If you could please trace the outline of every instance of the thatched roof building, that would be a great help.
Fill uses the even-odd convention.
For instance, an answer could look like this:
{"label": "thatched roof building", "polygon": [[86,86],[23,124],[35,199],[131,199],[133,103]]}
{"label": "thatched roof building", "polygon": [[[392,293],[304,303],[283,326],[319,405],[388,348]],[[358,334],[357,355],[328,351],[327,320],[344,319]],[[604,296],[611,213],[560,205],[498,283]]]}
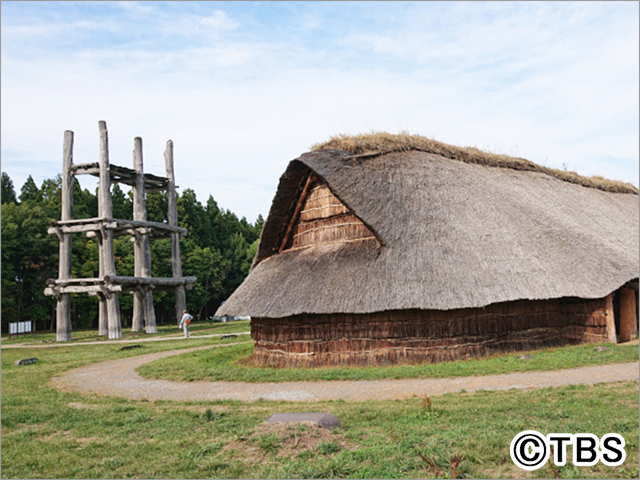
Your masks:
{"label": "thatched roof building", "polygon": [[[280,181],[250,274],[216,314],[251,315],[257,359],[265,363],[288,364],[361,363],[449,358],[485,352],[488,344],[504,349],[577,341],[615,339],[607,329],[607,309],[620,309],[620,299],[609,295],[623,287],[637,289],[639,257],[639,204],[637,190],[631,185],[546,169],[527,161],[444,145],[421,137],[378,135],[336,138],[291,162]],[[481,326],[487,314],[493,318],[491,325]],[[569,301],[571,316],[560,312]],[[594,312],[600,312],[600,320],[593,320]],[[474,348],[459,348],[463,344],[474,344]],[[629,307],[626,293],[623,310]],[[582,314],[574,315],[578,303]]]}

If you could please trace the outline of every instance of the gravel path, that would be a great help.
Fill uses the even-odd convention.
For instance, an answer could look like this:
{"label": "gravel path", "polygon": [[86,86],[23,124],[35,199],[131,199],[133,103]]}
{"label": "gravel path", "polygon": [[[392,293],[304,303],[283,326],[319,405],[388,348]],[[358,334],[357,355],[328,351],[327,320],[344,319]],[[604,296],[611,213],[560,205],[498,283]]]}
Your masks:
{"label": "gravel path", "polygon": [[205,346],[201,347],[156,353],[98,363],[71,370],[50,381],[58,389],[83,393],[123,397],[136,400],[202,401],[224,399],[254,401],[259,399],[297,401],[316,401],[341,399],[354,401],[396,399],[461,391],[522,389],[551,387],[575,384],[589,384],[639,379],[639,363],[631,363],[594,366],[556,371],[515,373],[498,375],[449,378],[441,379],[417,379],[362,381],[328,381],[271,383],[217,382],[201,381],[185,382],[145,379],[134,371],[140,366],[158,359],[204,349],[220,347]]}

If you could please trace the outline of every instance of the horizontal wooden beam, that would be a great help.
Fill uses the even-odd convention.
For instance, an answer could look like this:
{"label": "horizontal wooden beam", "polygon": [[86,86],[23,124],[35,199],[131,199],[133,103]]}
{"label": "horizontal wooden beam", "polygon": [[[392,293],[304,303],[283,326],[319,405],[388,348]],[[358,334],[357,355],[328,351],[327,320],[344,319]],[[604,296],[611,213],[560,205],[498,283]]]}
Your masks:
{"label": "horizontal wooden beam", "polygon": [[[136,181],[136,174],[135,170],[126,167],[122,167],[114,165],[109,165],[109,175],[111,183],[121,183],[134,186]],[[81,175],[85,174],[99,177],[100,174],[99,163],[95,162],[93,163],[79,164],[71,166],[71,170],[74,175]],[[166,190],[167,178],[146,173],[144,174],[145,189]]]}
{"label": "horizontal wooden beam", "polygon": [[181,277],[143,277],[125,276],[109,275],[102,278],[93,277],[81,278],[59,279],[47,279],[46,284],[53,286],[67,286],[72,285],[83,286],[115,284],[120,285],[153,285],[160,286],[164,285],[171,286],[191,284],[197,282],[197,277],[193,276]]}
{"label": "horizontal wooden beam", "polygon": [[183,228],[171,226],[167,224],[156,222],[127,220],[121,219],[103,218],[99,218],[78,219],[63,221],[50,221],[52,227],[48,229],[48,234],[75,233],[99,231],[103,228],[116,231],[124,231],[126,234],[130,230],[146,229],[138,232],[144,234],[149,234],[155,237],[161,236],[165,236],[170,233],[177,233],[183,236],[187,236],[188,230]]}
{"label": "horizontal wooden beam", "polygon": [[53,296],[61,294],[79,293],[96,294],[106,291],[110,293],[117,292],[122,292],[123,290],[122,286],[118,285],[83,285],[85,286],[77,285],[60,286],[56,285],[55,286],[44,288],[44,296]]}
{"label": "horizontal wooden beam", "polygon": [[136,290],[140,288],[148,288],[162,290],[170,290],[178,286],[184,286],[187,290],[191,290],[197,280],[196,276],[180,277],[159,277],[161,278],[147,277],[115,276],[105,276],[105,279],[96,278],[47,279],[47,284],[50,286],[45,289],[45,295],[55,295],[63,293],[82,293],[95,294],[103,292],[123,292]]}
{"label": "horizontal wooden beam", "polygon": [[60,279],[56,279],[50,278],[46,280],[46,285],[58,285],[62,286],[71,285],[80,285],[78,286],[95,285],[102,283],[102,278],[92,277],[88,277],[86,278],[78,278]]}
{"label": "horizontal wooden beam", "polygon": [[166,286],[174,286],[192,284],[197,281],[197,277],[193,276],[183,277],[164,277],[160,278],[152,277],[113,276],[105,276],[105,282],[108,283],[124,285],[143,285]]}

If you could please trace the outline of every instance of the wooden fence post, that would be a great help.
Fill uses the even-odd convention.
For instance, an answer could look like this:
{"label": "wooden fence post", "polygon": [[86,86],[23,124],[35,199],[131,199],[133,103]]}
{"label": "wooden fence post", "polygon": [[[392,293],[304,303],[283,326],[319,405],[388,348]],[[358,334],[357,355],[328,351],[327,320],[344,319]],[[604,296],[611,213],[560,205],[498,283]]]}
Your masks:
{"label": "wooden fence post", "polygon": [[[108,135],[105,121],[99,121],[100,143],[100,148],[99,167],[100,171],[99,184],[99,194],[101,210],[98,215],[102,218],[110,218],[113,216],[110,189],[109,154],[108,153]],[[108,326],[108,335],[110,339],[117,339],[122,338],[121,323],[118,294],[115,292],[105,292],[107,306]],[[102,236],[101,249],[102,262],[105,276],[112,275],[116,275],[113,242],[113,231],[101,225],[100,231]]]}
{"label": "wooden fence post", "polygon": [[[168,139],[164,153],[167,181],[168,221],[169,226],[178,226],[176,193],[174,175],[173,150],[173,142]],[[178,233],[171,233],[171,260],[173,277],[182,277],[182,271],[179,240],[180,236]],[[183,310],[186,310],[186,302],[185,287],[182,285],[175,288],[175,308],[176,322],[181,318]]]}
{"label": "wooden fence post", "polygon": [[[71,220],[73,217],[73,185],[74,177],[71,170],[73,163],[73,132],[66,130],[64,134],[62,178],[61,193],[61,221]],[[70,295],[65,293],[60,293],[57,297],[56,320],[56,341],[71,341],[71,322]],[[65,280],[71,278],[72,243],[72,234],[62,232],[59,247],[59,267],[58,278]]]}

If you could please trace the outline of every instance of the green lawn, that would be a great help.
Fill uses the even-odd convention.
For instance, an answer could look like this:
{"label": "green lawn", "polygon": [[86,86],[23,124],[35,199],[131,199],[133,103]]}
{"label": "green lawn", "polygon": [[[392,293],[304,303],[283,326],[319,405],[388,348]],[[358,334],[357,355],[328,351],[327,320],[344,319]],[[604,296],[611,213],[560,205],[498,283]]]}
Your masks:
{"label": "green lawn", "polygon": [[[236,321],[225,323],[209,321],[194,321],[190,327],[190,333],[194,335],[202,335],[224,333],[231,333],[246,332],[250,331],[250,321]],[[56,332],[33,332],[35,333],[25,335],[13,336],[9,339],[8,335],[2,335],[2,345],[25,344],[52,343],[56,341]],[[147,334],[143,332],[131,332],[130,328],[122,328],[123,339],[150,338],[172,336],[182,336],[182,330],[175,325],[158,325],[158,333],[154,334]],[[72,342],[103,341],[109,340],[107,336],[98,336],[98,331],[94,329],[78,330],[72,332]]]}
{"label": "green lawn", "polygon": [[[539,370],[544,371],[613,363],[635,362],[639,359],[638,345],[606,345],[607,351],[596,351],[598,347],[603,345],[592,344],[543,349],[533,351],[502,354],[483,358],[433,364],[372,367],[318,368],[314,369],[256,368],[251,365],[250,357],[253,352],[253,343],[246,343],[228,348],[193,352],[170,358],[158,360],[143,366],[138,370],[141,375],[152,378],[193,381],[193,380],[265,382],[305,381],[328,380],[374,380],[386,378],[440,378],[477,375],[486,375]],[[517,357],[527,353],[532,358],[524,360]]]}
{"label": "green lawn", "polygon": [[[229,401],[207,402],[160,402],[136,401],[56,391],[47,384],[50,377],[82,364],[179,348],[236,341],[209,338],[146,343],[138,350],[120,351],[120,345],[94,345],[86,347],[9,350],[2,351],[2,419],[1,442],[2,478],[425,478],[445,477],[510,478],[638,478],[638,381],[590,386],[575,386],[537,390],[450,394],[431,398],[431,409],[421,397],[400,401],[292,403],[263,401],[248,403]],[[620,433],[626,440],[627,461],[620,467],[549,467],[528,473],[515,468],[509,457],[509,442],[520,431],[531,428],[543,433],[562,432]],[[290,411],[330,411],[342,421],[343,428],[334,432],[309,426],[263,425],[264,420],[272,413]],[[17,367],[13,361],[28,357],[39,357],[37,364]]]}

